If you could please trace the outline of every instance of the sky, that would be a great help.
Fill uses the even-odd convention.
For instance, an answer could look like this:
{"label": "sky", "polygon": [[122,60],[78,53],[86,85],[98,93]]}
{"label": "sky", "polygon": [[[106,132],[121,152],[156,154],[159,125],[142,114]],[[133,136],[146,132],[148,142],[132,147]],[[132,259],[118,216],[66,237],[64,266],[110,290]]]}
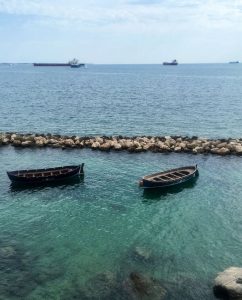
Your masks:
{"label": "sky", "polygon": [[118,64],[159,63],[176,59],[181,63],[199,63],[226,62],[232,60],[242,60],[242,0],[106,0],[0,0],[0,62],[65,62],[75,57],[85,63],[108,64],[116,63]]}

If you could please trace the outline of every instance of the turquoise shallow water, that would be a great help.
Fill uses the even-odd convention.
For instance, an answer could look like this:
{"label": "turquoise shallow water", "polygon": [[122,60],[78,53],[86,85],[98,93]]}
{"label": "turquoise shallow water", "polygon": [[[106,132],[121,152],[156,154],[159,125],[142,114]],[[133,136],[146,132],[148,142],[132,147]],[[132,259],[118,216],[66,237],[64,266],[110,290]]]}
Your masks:
{"label": "turquoise shallow water", "polygon": [[[0,149],[0,300],[26,299],[31,300],[107,299],[128,300],[121,292],[130,273],[134,271],[156,278],[167,291],[167,300],[179,299],[196,300],[213,299],[212,283],[217,273],[230,266],[241,266],[241,253],[242,239],[241,232],[242,194],[241,175],[242,159],[238,157],[221,157],[206,155],[145,153],[136,154],[95,152],[90,150],[26,149],[16,149],[7,146]],[[74,70],[67,68],[34,68],[29,65],[0,66],[0,131],[38,132],[85,135],[89,134],[158,135],[185,134],[212,137],[241,137],[242,121],[241,117],[242,65],[180,65],[176,68],[164,68],[160,66],[90,66],[86,69]],[[5,172],[16,169],[77,164],[85,161],[85,179],[77,184],[27,189],[12,188]],[[181,189],[166,192],[144,193],[138,186],[138,179],[145,174],[169,168],[198,163],[200,175],[196,182]],[[151,256],[145,260],[134,255],[137,246]],[[115,286],[106,280],[100,279],[97,274],[109,274],[112,278],[116,276]],[[107,284],[112,292],[109,296],[102,291]]]}
{"label": "turquoise shallow water", "polygon": [[[240,265],[242,240],[241,231],[242,196],[241,175],[242,160],[238,157],[223,157],[195,155],[146,153],[139,154],[117,153],[104,153],[87,150],[63,150],[44,149],[38,150],[24,149],[16,150],[11,147],[0,148],[0,160],[2,168],[0,174],[1,195],[0,200],[0,247],[14,247],[16,253],[10,257],[7,264],[0,255],[0,263],[6,263],[1,269],[0,284],[2,290],[1,299],[85,299],[82,293],[89,280],[100,273],[111,272],[123,280],[133,270],[157,278],[168,291],[168,299],[214,299],[212,293],[212,282],[217,273],[232,265]],[[13,189],[4,171],[26,166],[64,165],[67,161],[73,163],[86,162],[84,182],[66,186],[25,189]],[[138,186],[138,179],[144,174],[161,169],[195,163],[199,165],[200,175],[196,182],[181,189],[163,193],[144,193]],[[147,261],[136,259],[133,254],[136,246],[142,247],[151,253],[151,259]],[[92,289],[98,293],[100,288],[93,282]],[[111,299],[122,299],[117,294]]]}

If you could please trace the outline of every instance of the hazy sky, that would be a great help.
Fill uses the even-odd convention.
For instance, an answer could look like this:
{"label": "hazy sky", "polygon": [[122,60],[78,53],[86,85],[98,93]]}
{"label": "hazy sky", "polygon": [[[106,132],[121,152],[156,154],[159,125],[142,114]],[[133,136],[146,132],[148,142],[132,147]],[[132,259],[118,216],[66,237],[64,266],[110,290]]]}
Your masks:
{"label": "hazy sky", "polygon": [[226,62],[230,60],[242,60],[242,0],[112,0],[0,0],[0,62],[6,61],[19,62],[40,62],[47,61],[64,62],[74,57],[79,58],[82,62],[99,63],[158,63],[176,58],[180,62]]}

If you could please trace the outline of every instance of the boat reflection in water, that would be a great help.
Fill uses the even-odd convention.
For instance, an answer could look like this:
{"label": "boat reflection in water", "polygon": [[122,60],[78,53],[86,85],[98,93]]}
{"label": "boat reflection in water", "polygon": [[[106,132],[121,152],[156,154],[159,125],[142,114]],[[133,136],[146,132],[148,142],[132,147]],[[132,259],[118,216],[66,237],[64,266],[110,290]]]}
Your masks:
{"label": "boat reflection in water", "polygon": [[185,182],[182,184],[163,188],[149,189],[144,189],[143,192],[143,202],[150,202],[150,200],[157,201],[162,199],[162,197],[164,197],[170,194],[176,194],[181,192],[185,189],[189,189],[194,188],[197,183],[198,175],[196,177],[192,178],[192,180]]}
{"label": "boat reflection in water", "polygon": [[9,191],[12,192],[17,193],[25,191],[26,192],[27,190],[28,194],[29,194],[44,190],[44,189],[48,189],[57,188],[61,190],[74,187],[78,185],[83,185],[84,183],[84,174],[77,177],[71,178],[64,181],[56,182],[50,182],[43,184],[22,185],[11,183],[9,187]]}

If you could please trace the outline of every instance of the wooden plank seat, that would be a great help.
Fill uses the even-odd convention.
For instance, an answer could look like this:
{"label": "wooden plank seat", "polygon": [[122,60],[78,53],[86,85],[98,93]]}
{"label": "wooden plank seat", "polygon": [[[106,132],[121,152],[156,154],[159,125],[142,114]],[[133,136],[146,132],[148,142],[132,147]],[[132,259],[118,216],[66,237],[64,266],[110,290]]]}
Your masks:
{"label": "wooden plank seat", "polygon": [[162,179],[158,177],[155,177],[151,180],[158,181],[162,180]]}
{"label": "wooden plank seat", "polygon": [[172,174],[171,174],[164,175],[170,179],[177,179],[181,178],[177,176]]}
{"label": "wooden plank seat", "polygon": [[176,179],[178,179],[182,176],[175,175],[174,173],[170,173],[172,174],[167,175]]}
{"label": "wooden plank seat", "polygon": [[60,171],[51,172],[54,174],[52,175],[60,175]]}
{"label": "wooden plank seat", "polygon": [[174,172],[174,174],[180,177],[183,177],[185,175],[180,172]]}
{"label": "wooden plank seat", "polygon": [[189,175],[191,173],[187,171],[181,171],[181,173],[184,177],[184,175]]}
{"label": "wooden plank seat", "polygon": [[44,176],[43,173],[35,173],[35,177],[43,177]]}
{"label": "wooden plank seat", "polygon": [[26,173],[28,174],[23,175],[28,178],[33,177],[33,174],[31,173]]}

